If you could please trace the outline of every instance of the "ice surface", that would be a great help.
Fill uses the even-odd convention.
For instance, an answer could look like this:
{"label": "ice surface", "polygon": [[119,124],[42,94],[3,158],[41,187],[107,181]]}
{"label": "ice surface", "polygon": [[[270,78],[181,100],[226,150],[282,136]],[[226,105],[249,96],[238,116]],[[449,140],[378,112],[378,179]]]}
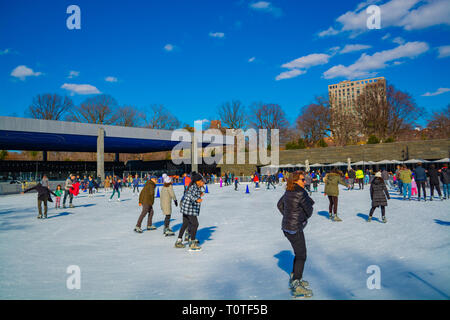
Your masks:
{"label": "ice surface", "polygon": [[[190,253],[187,249],[175,249],[174,245],[182,220],[179,209],[174,207],[171,225],[176,234],[175,238],[162,236],[163,216],[156,198],[154,223],[159,229],[139,234],[132,232],[140,212],[137,197],[124,188],[120,202],[108,202],[103,192],[90,199],[85,192],[73,200],[76,208],[55,210],[50,203],[48,220],[37,220],[36,194],[0,196],[0,299],[291,299],[288,284],[293,258],[292,248],[280,229],[281,217],[275,206],[285,189],[266,190],[264,186],[257,191],[250,185],[250,194],[245,194],[245,184],[241,184],[238,192],[231,186],[221,188],[217,185],[209,186],[209,193],[205,195],[199,219],[198,238],[203,251]],[[305,231],[308,253],[304,274],[314,292],[314,299],[450,299],[450,200],[429,202],[404,201],[394,192],[387,208],[387,224],[380,223],[381,214],[378,208],[371,223],[365,222],[371,205],[368,189],[348,191],[341,189],[338,212],[343,222],[328,221],[328,200],[322,193],[323,185],[312,196],[315,201],[314,212]],[[65,271],[69,265],[78,265],[81,271],[81,290],[67,290],[66,281],[70,275]],[[366,272],[369,265],[378,265],[381,271],[381,289],[368,290],[366,282],[370,275]],[[175,189],[178,199],[182,196],[182,187],[176,185]]]}

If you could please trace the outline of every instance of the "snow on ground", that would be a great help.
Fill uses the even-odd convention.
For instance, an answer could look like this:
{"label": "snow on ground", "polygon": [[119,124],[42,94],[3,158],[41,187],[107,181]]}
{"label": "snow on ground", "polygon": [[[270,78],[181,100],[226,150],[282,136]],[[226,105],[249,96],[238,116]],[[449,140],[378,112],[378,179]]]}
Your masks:
{"label": "snow on ground", "polygon": [[[292,269],[293,253],[289,243],[280,229],[281,217],[275,206],[285,189],[266,190],[265,186],[256,191],[250,185],[250,194],[245,194],[245,185],[240,185],[238,192],[231,186],[221,188],[217,185],[209,185],[209,193],[205,195],[200,215],[198,238],[203,249],[200,253],[174,248],[175,237],[162,236],[163,215],[156,199],[154,223],[159,229],[139,234],[132,232],[140,212],[137,197],[125,188],[120,201],[108,202],[103,193],[97,194],[92,199],[82,194],[74,199],[75,208],[55,210],[50,203],[48,220],[37,220],[36,194],[0,196],[0,299],[291,299],[288,287],[289,274]],[[382,224],[378,208],[371,223],[366,222],[370,204],[369,189],[348,191],[343,187],[339,200],[339,213],[344,222],[331,222],[328,218],[328,200],[322,193],[323,185],[312,196],[315,201],[314,213],[305,230],[308,252],[304,278],[309,281],[314,293],[313,299],[450,299],[450,200],[429,202],[403,201],[395,191],[387,209],[388,224]],[[66,286],[69,265],[78,265],[81,271],[81,290],[69,290]],[[366,282],[370,275],[366,268],[375,264],[381,269],[381,289],[368,290]],[[182,220],[179,209],[174,207],[171,225],[177,236]],[[182,196],[182,187],[176,185],[175,189],[178,199]]]}

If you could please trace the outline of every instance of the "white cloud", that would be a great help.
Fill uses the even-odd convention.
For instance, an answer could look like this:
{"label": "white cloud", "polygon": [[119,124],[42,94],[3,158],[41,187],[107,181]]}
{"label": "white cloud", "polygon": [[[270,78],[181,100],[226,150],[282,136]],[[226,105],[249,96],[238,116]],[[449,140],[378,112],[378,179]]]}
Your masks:
{"label": "white cloud", "polygon": [[18,78],[23,81],[27,78],[25,77],[33,76],[37,76],[35,77],[42,75],[42,73],[40,72],[35,72],[30,68],[29,68],[24,65],[19,65],[21,66],[18,66],[12,71],[10,75],[14,77]]}
{"label": "white cloud", "polygon": [[339,33],[339,31],[334,29],[333,27],[329,27],[328,29],[320,32],[318,34],[319,37],[323,37],[328,36],[335,35]]}
{"label": "white cloud", "polygon": [[421,29],[436,25],[445,24],[450,25],[450,2],[447,0],[428,0],[427,3],[411,11],[404,17],[400,23],[403,26],[405,30],[410,30]]}
{"label": "white cloud", "polygon": [[171,44],[167,44],[164,46],[164,50],[165,50],[169,52],[173,51],[175,48],[175,46]]}
{"label": "white cloud", "polygon": [[[431,26],[445,24],[450,25],[450,2],[447,0],[430,0],[426,1],[416,0],[391,0],[379,5],[381,17],[381,28],[394,27],[399,27],[408,30],[423,29]],[[359,4],[355,11],[349,11],[337,18],[336,21],[340,26],[338,28],[332,27],[319,33],[320,37],[334,35],[343,32],[350,32],[353,37],[370,30],[367,27],[367,20],[369,16],[366,12],[366,8],[376,1],[367,1]]]}
{"label": "white cloud", "polygon": [[432,93],[428,92],[422,95],[423,96],[434,96],[442,94],[450,91],[450,88],[439,88],[438,90]]}
{"label": "white cloud", "polygon": [[283,68],[293,69],[294,68],[302,69],[309,68],[309,67],[328,63],[329,59],[331,56],[327,54],[321,54],[313,53],[315,54],[310,54],[299,58],[289,62],[282,65]]}
{"label": "white cloud", "polygon": [[386,40],[387,39],[391,36],[390,33],[388,33],[382,37],[382,40]]}
{"label": "white cloud", "polygon": [[439,54],[438,58],[440,58],[449,57],[450,55],[450,45],[445,45],[447,46],[442,46],[438,47]]}
{"label": "white cloud", "polygon": [[277,7],[275,7],[272,3],[265,1],[257,1],[259,2],[254,2],[249,4],[249,7],[254,10],[266,12],[273,14],[276,17],[280,17],[283,13],[281,9]]}
{"label": "white cloud", "polygon": [[277,80],[288,79],[296,77],[307,72],[305,70],[313,66],[324,64],[328,63],[329,59],[330,59],[331,55],[320,53],[322,54],[314,53],[315,54],[310,54],[296,59],[282,65],[282,68],[291,69],[291,70],[280,73],[275,79]]}
{"label": "white cloud", "polygon": [[109,76],[105,78],[105,81],[110,82],[117,82],[118,80],[117,78],[112,76]]}
{"label": "white cloud", "polygon": [[292,70],[283,72],[278,75],[275,79],[278,81],[280,80],[293,78],[305,73],[307,72],[304,70],[294,69]]}
{"label": "white cloud", "polygon": [[255,57],[251,57],[248,61],[249,63],[250,61],[250,63],[255,61],[256,58]]}
{"label": "white cloud", "polygon": [[70,71],[69,74],[68,78],[71,79],[71,78],[78,77],[80,73],[81,72],[76,71]]}
{"label": "white cloud", "polygon": [[216,33],[210,32],[209,35],[210,37],[219,38],[224,38],[225,36],[225,34],[221,32],[214,32]]}
{"label": "white cloud", "polygon": [[401,37],[397,37],[391,40],[393,41],[391,42],[401,45],[405,43],[405,40]]}
{"label": "white cloud", "polygon": [[97,94],[101,93],[96,87],[88,84],[70,84],[66,83],[61,86],[61,88],[70,91],[72,95],[77,94],[83,95],[92,94]]}
{"label": "white cloud", "polygon": [[351,65],[347,66],[339,65],[333,67],[329,69],[323,74],[326,79],[330,79],[338,77],[344,77],[348,79],[352,79],[364,76],[371,76],[375,75],[377,70],[386,68],[389,62],[395,63],[396,60],[407,58],[412,59],[429,50],[428,44],[424,42],[409,42],[392,49],[386,50],[369,55],[363,53],[357,61]]}
{"label": "white cloud", "polygon": [[342,54],[357,51],[359,51],[371,48],[371,46],[370,45],[354,44],[348,44],[339,52]]}

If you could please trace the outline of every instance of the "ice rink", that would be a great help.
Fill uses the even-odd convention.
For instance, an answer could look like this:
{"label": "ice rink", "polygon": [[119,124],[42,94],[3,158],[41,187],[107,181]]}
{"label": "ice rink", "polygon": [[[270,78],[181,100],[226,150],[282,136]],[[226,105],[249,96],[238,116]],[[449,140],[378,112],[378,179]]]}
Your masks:
{"label": "ice rink", "polygon": [[[159,229],[138,234],[133,232],[140,210],[137,197],[128,189],[123,190],[121,202],[109,202],[102,191],[90,199],[85,192],[74,199],[75,209],[56,209],[50,203],[48,220],[37,220],[36,194],[0,196],[0,299],[291,299],[288,282],[292,267],[293,253],[290,244],[281,231],[281,216],[275,205],[284,191],[282,187],[272,190],[250,188],[250,194],[246,194],[244,184],[235,192],[233,186],[208,185],[209,193],[205,195],[199,219],[198,238],[202,247],[202,252],[190,252],[186,249],[175,249],[174,245],[182,220],[179,208],[173,207],[171,226],[176,233],[175,237],[163,237],[163,219],[158,198],[155,203],[154,223]],[[348,191],[341,187],[338,213],[344,222],[331,222],[328,218],[328,199],[321,193],[324,185],[319,185],[319,192],[311,195],[315,201],[314,212],[305,230],[308,253],[303,279],[308,280],[314,293],[313,299],[450,299],[450,200],[429,202],[403,201],[397,192],[392,192],[386,213],[388,222],[383,225],[378,208],[371,223],[366,222],[370,206],[369,189]],[[69,290],[65,284],[69,276],[66,269],[72,265],[79,266],[81,273],[81,288]],[[381,289],[369,289],[366,282],[372,274],[367,272],[368,266],[379,266]],[[175,190],[179,201],[182,194],[182,187],[176,185]]]}

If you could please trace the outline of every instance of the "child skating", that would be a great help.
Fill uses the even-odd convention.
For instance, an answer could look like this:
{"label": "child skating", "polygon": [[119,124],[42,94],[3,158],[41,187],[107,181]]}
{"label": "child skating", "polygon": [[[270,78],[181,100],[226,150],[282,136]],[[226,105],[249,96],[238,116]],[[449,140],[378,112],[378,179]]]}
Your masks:
{"label": "child skating", "polygon": [[55,207],[56,209],[61,208],[61,204],[60,203],[61,201],[61,197],[63,193],[61,185],[58,185],[55,191]]}

